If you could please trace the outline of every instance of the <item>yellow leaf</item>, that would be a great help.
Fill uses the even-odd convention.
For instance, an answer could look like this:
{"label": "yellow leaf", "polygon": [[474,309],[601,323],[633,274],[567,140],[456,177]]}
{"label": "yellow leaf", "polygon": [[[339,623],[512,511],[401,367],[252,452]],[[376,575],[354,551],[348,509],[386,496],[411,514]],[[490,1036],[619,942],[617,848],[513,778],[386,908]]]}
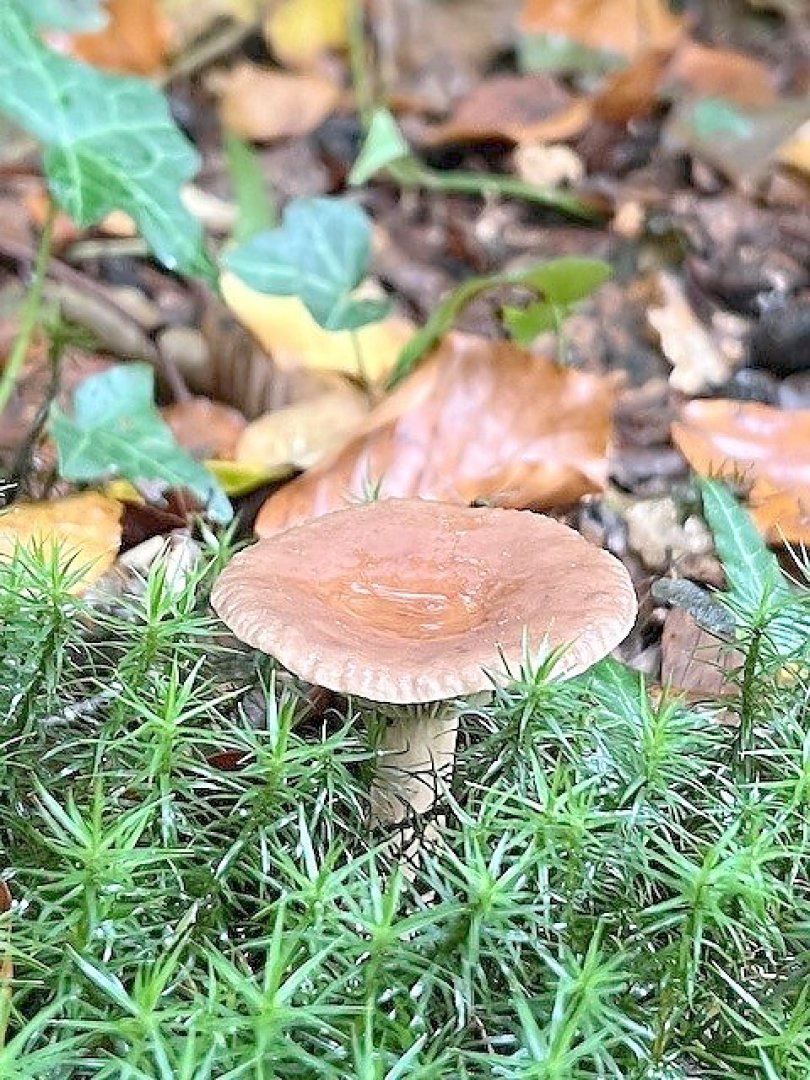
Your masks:
{"label": "yellow leaf", "polygon": [[309,468],[327,453],[338,448],[356,429],[368,412],[369,406],[365,395],[348,385],[344,388],[327,393],[266,414],[249,424],[241,436],[236,449],[237,461],[261,462],[268,468],[291,466],[300,469]]}
{"label": "yellow leaf", "polygon": [[9,561],[18,546],[42,546],[47,556],[53,546],[57,550],[60,566],[70,571],[76,578],[70,591],[83,592],[114,563],[121,540],[121,503],[97,493],[85,493],[47,502],[19,503],[0,514],[0,560]]}
{"label": "yellow leaf", "polygon": [[810,120],[802,125],[792,138],[780,148],[778,156],[782,163],[804,174],[805,177],[810,177]]}
{"label": "yellow leaf", "polygon": [[122,503],[129,503],[135,505],[145,505],[145,500],[143,496],[134,485],[130,481],[123,479],[116,479],[110,481],[104,485],[104,494],[110,498],[118,501]]}
{"label": "yellow leaf", "polygon": [[347,43],[349,11],[349,0],[281,0],[267,19],[265,33],[268,42],[276,56],[285,64],[294,67],[305,67],[311,65],[326,50],[343,48]]}
{"label": "yellow leaf", "polygon": [[210,459],[205,462],[206,468],[213,474],[227,495],[237,497],[245,495],[267,484],[284,479],[296,470],[290,465],[269,468],[260,463],[247,461],[237,461],[217,459]]}
{"label": "yellow leaf", "polygon": [[220,280],[223,297],[233,313],[254,335],[279,366],[289,368],[303,367],[353,376],[372,383],[383,379],[391,372],[401,349],[415,331],[413,323],[393,313],[381,321],[364,326],[355,333],[361,359],[359,364],[352,333],[348,331],[329,332],[319,327],[298,298],[266,295],[253,290],[232,274],[226,272]]}

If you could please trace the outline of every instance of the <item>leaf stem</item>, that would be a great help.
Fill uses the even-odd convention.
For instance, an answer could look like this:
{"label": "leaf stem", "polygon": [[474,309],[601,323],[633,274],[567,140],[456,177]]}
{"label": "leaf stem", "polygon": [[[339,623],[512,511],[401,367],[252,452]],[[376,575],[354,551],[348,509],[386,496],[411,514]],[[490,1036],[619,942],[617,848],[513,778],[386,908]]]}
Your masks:
{"label": "leaf stem", "polygon": [[351,76],[357,107],[364,132],[368,130],[374,109],[373,95],[369,73],[367,46],[365,31],[365,13],[363,0],[350,0],[348,14],[348,39]]}
{"label": "leaf stem", "polygon": [[40,314],[44,284],[51,253],[53,230],[57,210],[55,203],[51,202],[46,220],[39,241],[31,286],[23,308],[20,330],[0,378],[0,415],[4,411],[13,392],[29,350],[34,330]]}

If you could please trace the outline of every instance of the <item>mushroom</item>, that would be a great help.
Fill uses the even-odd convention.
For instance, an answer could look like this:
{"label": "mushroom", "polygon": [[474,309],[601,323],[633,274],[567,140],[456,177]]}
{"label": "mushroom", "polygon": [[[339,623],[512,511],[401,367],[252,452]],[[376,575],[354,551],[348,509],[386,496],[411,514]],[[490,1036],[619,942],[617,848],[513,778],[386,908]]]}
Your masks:
{"label": "mushroom", "polygon": [[459,506],[414,499],[390,500],[361,504],[311,520],[261,541],[236,556],[218,579],[212,594],[213,607],[239,640],[271,655],[296,675],[318,686],[368,700],[386,724],[381,745],[383,755],[372,795],[372,812],[377,821],[393,822],[428,809],[452,771],[458,723],[457,699],[491,689],[495,683],[505,682],[530,649],[562,649],[554,672],[568,678],[589,668],[622,641],[634,623],[638,604],[627,570],[617,559],[551,518],[524,511]]}

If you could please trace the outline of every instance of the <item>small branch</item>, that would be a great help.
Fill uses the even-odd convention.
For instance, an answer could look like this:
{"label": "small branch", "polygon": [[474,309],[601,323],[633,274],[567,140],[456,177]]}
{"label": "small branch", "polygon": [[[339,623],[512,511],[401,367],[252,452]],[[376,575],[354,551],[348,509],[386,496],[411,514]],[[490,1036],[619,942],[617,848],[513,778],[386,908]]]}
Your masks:
{"label": "small branch", "polygon": [[13,392],[29,350],[33,334],[40,314],[44,284],[50,258],[56,210],[55,204],[51,203],[41,235],[35,262],[32,283],[24,304],[19,334],[0,378],[0,415],[5,410]]}

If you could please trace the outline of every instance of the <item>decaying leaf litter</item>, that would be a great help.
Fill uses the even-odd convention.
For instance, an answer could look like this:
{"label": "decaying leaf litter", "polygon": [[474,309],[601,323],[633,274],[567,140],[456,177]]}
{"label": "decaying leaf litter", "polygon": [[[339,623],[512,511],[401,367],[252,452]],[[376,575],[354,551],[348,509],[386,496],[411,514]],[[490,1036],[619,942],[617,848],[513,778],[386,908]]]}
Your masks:
{"label": "decaying leaf litter", "polygon": [[[369,502],[439,500],[448,516],[469,507],[550,514],[623,562],[638,596],[639,620],[614,654],[650,679],[699,701],[716,699],[738,658],[710,590],[736,595],[711,536],[723,509],[702,507],[695,474],[727,480],[785,563],[810,534],[810,216],[810,56],[806,15],[791,4],[584,0],[490,4],[474,0],[384,2],[113,0],[107,5],[12,1],[0,18],[0,108],[11,125],[0,163],[0,346],[5,357],[0,436],[8,513],[0,519],[0,557],[13,560],[18,540],[57,546],[72,587],[101,612],[139,589],[162,560],[179,594],[216,530],[267,544],[330,513],[362,511]],[[418,753],[417,793],[400,797],[398,810],[429,810],[446,787],[456,739],[438,714],[443,749]],[[377,584],[398,613],[406,585]],[[452,583],[428,589],[432,620]],[[381,744],[394,759],[410,750],[395,740]],[[308,548],[306,573],[324,573]],[[330,699],[309,691],[317,714]],[[39,274],[43,236],[51,253]],[[67,87],[54,97],[52,75]]]}

